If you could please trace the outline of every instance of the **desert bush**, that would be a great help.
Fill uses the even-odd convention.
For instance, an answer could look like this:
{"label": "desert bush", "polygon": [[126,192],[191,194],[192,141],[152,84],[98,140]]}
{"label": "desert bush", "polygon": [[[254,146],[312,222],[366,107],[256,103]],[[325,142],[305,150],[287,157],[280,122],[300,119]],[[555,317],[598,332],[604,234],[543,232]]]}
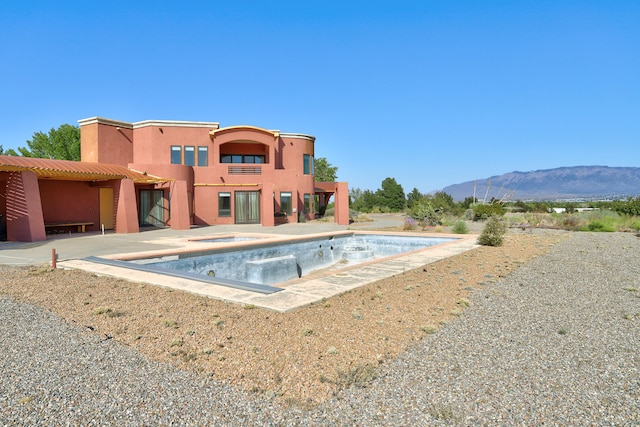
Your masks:
{"label": "desert bush", "polygon": [[466,234],[469,232],[469,228],[466,222],[462,220],[458,220],[460,221],[456,221],[452,227],[452,232],[458,234]]}
{"label": "desert bush", "polygon": [[404,221],[403,230],[413,230],[415,229],[417,225],[417,221],[414,219],[410,217],[406,217]]}
{"label": "desert bush", "polygon": [[408,210],[408,216],[418,221],[421,225],[426,226],[434,226],[442,224],[443,219],[444,215],[441,211],[435,208],[431,202],[423,200],[417,202],[412,209]]}
{"label": "desert bush", "polygon": [[595,220],[590,222],[587,226],[587,227],[589,231],[600,232],[615,232],[616,230],[615,226],[609,221],[597,220]]}
{"label": "desert bush", "polygon": [[353,367],[350,365],[347,370],[336,369],[337,377],[334,384],[347,388],[353,386],[360,388],[364,388],[374,380],[377,376],[376,371],[374,366],[368,364],[364,364]]}
{"label": "desert bush", "polygon": [[491,216],[485,225],[478,239],[478,243],[482,245],[489,246],[501,246],[504,240],[504,237],[507,231],[507,227],[505,222],[500,218],[496,216]]}
{"label": "desert bush", "polygon": [[493,203],[489,204],[477,204],[473,206],[474,218],[475,221],[481,220],[485,220],[493,216],[503,216],[505,212],[503,207],[501,203]]}
{"label": "desert bush", "polygon": [[473,220],[474,218],[474,213],[473,209],[469,208],[470,209],[466,209],[464,213],[464,219],[469,220]]}
{"label": "desert bush", "polygon": [[580,224],[580,220],[578,216],[574,215],[570,215],[563,218],[562,223],[563,228],[570,230],[576,230],[578,229]]}
{"label": "desert bush", "polygon": [[613,232],[624,227],[624,217],[613,211],[607,211],[599,210],[585,213],[582,215],[585,225],[579,228],[582,231],[605,232]]}

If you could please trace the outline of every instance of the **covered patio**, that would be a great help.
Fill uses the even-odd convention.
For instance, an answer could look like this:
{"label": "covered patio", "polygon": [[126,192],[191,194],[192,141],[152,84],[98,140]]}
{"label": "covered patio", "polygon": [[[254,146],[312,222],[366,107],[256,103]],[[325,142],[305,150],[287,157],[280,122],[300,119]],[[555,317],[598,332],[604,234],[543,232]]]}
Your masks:
{"label": "covered patio", "polygon": [[[186,183],[181,184],[170,180],[141,173],[116,165],[11,156],[0,156],[0,237],[10,241],[21,241],[30,242],[46,240],[47,231],[66,230],[78,232],[112,229],[117,233],[134,233],[139,231],[136,188],[140,186],[153,186],[166,184],[173,186],[172,204],[184,203],[184,207],[175,205],[174,214],[179,215],[186,210],[186,222],[189,224],[186,188]],[[178,226],[185,222],[175,219],[174,223]]]}

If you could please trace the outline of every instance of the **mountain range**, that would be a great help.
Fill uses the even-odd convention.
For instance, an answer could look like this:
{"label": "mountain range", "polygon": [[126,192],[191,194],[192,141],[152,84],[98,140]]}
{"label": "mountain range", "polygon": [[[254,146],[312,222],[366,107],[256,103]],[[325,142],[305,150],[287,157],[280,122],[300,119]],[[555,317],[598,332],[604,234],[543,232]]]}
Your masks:
{"label": "mountain range", "polygon": [[503,199],[511,201],[520,200],[525,201],[588,200],[623,199],[640,195],[640,167],[575,166],[525,172],[516,171],[504,174],[448,186],[441,190],[452,196],[455,201],[460,201],[475,194],[477,200]]}

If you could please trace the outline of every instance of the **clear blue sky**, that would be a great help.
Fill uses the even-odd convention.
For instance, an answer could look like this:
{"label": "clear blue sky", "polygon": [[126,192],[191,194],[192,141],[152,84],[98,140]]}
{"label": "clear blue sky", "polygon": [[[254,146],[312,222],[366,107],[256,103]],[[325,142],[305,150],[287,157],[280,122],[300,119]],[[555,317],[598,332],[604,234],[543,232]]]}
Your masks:
{"label": "clear blue sky", "polygon": [[408,194],[414,187],[425,193],[453,184],[510,172],[582,165],[640,166],[640,1],[607,1],[454,1],[299,1],[33,1],[3,0],[0,4],[0,143],[6,149],[25,145],[34,133],[93,116],[133,122],[150,119],[216,121],[223,126],[245,124],[316,136],[315,153],[339,168],[337,177],[353,187],[375,191],[386,177],[394,177]]}

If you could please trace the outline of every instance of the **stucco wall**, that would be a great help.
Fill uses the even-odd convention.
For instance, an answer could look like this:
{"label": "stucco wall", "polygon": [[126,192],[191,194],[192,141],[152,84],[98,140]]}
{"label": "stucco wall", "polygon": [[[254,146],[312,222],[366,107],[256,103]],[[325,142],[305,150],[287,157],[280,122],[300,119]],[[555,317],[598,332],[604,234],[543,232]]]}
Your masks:
{"label": "stucco wall", "polygon": [[95,230],[99,230],[100,215],[99,208],[99,188],[87,182],[61,181],[39,180],[40,193],[44,222],[47,223],[81,221],[84,222],[93,222],[95,226],[86,226],[87,231]]}
{"label": "stucco wall", "polygon": [[171,146],[175,145],[183,147],[186,146],[193,146],[197,148],[199,146],[207,146],[211,152],[211,142],[209,136],[209,128],[203,127],[173,126],[154,126],[150,125],[134,129],[134,136],[135,140],[132,163],[149,164],[171,164]]}

